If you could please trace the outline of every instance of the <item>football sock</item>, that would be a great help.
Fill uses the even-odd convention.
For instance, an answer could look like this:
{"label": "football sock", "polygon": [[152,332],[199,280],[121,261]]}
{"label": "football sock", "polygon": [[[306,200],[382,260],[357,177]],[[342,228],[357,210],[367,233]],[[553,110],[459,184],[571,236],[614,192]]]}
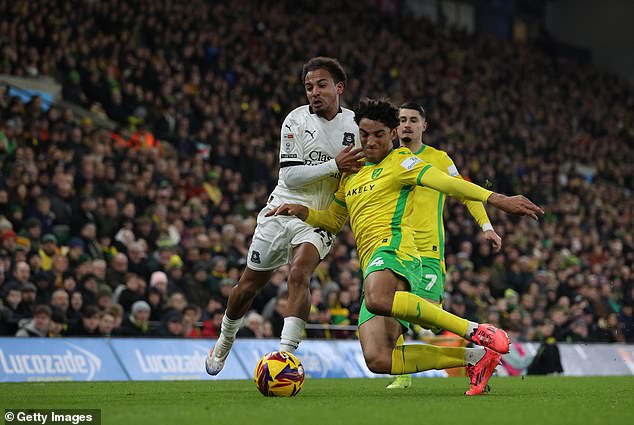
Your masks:
{"label": "football sock", "polygon": [[393,302],[391,316],[403,320],[421,325],[430,324],[468,338],[472,330],[471,328],[473,323],[447,312],[430,302],[414,294],[404,291],[396,291]]}
{"label": "football sock", "polygon": [[395,375],[408,374],[433,369],[442,369],[465,366],[465,354],[466,348],[458,347],[441,347],[425,344],[411,344],[409,345],[400,345],[395,347],[392,352],[392,361],[391,374]]}
{"label": "football sock", "polygon": [[467,340],[471,341],[471,335],[473,335],[478,327],[480,325],[479,324],[475,322],[470,321],[469,320],[466,334],[464,336]]}
{"label": "football sock", "polygon": [[228,318],[226,314],[223,317],[221,327],[221,333],[220,338],[234,339],[239,329],[240,325],[242,321],[242,318],[236,319],[232,319]]}
{"label": "football sock", "polygon": [[404,339],[403,334],[400,334],[397,340],[395,345],[396,347],[404,345],[405,340]]}
{"label": "football sock", "polygon": [[302,319],[297,317],[286,317],[284,320],[283,330],[282,328],[280,343],[280,351],[288,351],[286,352],[294,353],[301,341],[302,334],[304,330],[306,322]]}
{"label": "football sock", "polygon": [[486,351],[484,347],[476,347],[474,348],[470,348],[466,349],[465,356],[465,360],[466,364],[473,365],[474,365],[478,362],[485,356],[486,352]]}

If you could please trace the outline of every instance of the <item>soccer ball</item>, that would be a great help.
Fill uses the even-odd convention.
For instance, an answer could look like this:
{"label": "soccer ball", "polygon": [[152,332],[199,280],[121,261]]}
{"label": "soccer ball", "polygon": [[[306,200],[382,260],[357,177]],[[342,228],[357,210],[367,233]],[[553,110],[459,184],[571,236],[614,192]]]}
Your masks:
{"label": "soccer ball", "polygon": [[297,358],[292,354],[288,352],[271,352],[263,356],[259,361],[256,366],[254,374],[254,382],[258,389],[264,396],[271,397],[291,397],[297,395],[303,386],[304,378],[304,368]]}

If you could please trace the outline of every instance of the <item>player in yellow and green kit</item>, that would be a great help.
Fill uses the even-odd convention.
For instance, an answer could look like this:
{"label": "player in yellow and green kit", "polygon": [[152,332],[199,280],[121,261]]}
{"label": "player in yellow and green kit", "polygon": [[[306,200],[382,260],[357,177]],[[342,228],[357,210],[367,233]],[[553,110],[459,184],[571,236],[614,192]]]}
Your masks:
{"label": "player in yellow and green kit", "polygon": [[[415,230],[415,243],[420,255],[422,270],[422,297],[436,304],[441,304],[444,291],[446,270],[444,259],[444,236],[443,211],[446,195],[431,188],[418,186],[414,191],[412,206],[417,213],[411,215],[411,225]],[[423,141],[423,134],[427,128],[426,114],[422,106],[416,103],[409,102],[401,105],[399,109],[399,125],[397,133],[400,145],[408,148],[420,159],[427,162],[452,177],[461,178],[456,166],[447,153],[427,145]],[[482,203],[465,199],[461,199],[483,231],[485,239],[491,241],[495,252],[499,251],[501,247],[501,238],[495,233]],[[386,388],[391,389],[408,388],[411,384],[411,375],[400,375]],[[403,336],[397,341],[397,345],[404,344]]]}
{"label": "player in yellow and green kit", "polygon": [[[398,109],[388,102],[369,100],[361,103],[355,114],[366,164],[358,173],[344,176],[328,209],[316,211],[297,204],[282,204],[265,215],[294,215],[312,225],[316,225],[333,233],[339,232],[349,215],[356,242],[364,278],[364,293],[359,321],[359,336],[365,361],[369,369],[376,373],[406,374],[427,370],[466,366],[471,385],[468,395],[480,394],[501,358],[500,353],[508,353],[509,341],[505,332],[490,325],[471,322],[443,310],[420,296],[421,276],[420,256],[416,248],[413,228],[409,225],[410,214],[417,214],[410,207],[415,186],[426,186],[442,192],[489,204],[509,213],[529,216],[535,219],[544,211],[522,196],[509,197],[492,192],[460,179],[453,178],[415,156],[407,148],[391,149],[398,124]],[[423,344],[395,346],[403,326],[410,322],[421,325],[429,324],[443,328],[462,336],[480,346],[475,348],[439,347]]]}

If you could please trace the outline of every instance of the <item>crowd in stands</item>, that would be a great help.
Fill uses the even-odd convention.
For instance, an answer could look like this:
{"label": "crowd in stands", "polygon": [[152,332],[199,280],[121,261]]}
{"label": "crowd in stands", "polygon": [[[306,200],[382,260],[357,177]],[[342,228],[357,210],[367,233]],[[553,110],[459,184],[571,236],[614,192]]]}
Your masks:
{"label": "crowd in stands", "polygon": [[[495,255],[462,205],[449,199],[445,211],[447,280],[443,307],[461,316],[506,327],[522,342],[553,337],[560,341],[595,342],[634,342],[633,308],[634,302],[634,88],[620,79],[569,59],[552,56],[547,49],[463,32],[409,16],[385,16],[364,2],[240,1],[235,2],[127,0],[65,2],[34,0],[26,2],[0,1],[0,73],[26,77],[51,76],[62,83],[64,98],[118,123],[120,131],[110,132],[55,104],[45,111],[38,96],[26,102],[0,87],[0,335],[28,336],[124,336],[217,337],[228,294],[241,275],[257,214],[276,183],[279,128],[286,113],[306,102],[299,74],[303,62],[315,55],[337,56],[350,74],[342,104],[352,108],[360,98],[389,96],[394,102],[420,101],[429,113],[425,142],[448,152],[465,178],[503,193],[523,193],[547,211],[539,224],[488,210],[494,226],[503,239],[502,251]],[[356,324],[361,285],[353,236],[347,227],[311,279],[311,324]],[[240,337],[279,337],[286,307],[286,267],[275,272],[245,320]],[[353,330],[308,329],[308,338],[353,338]]]}

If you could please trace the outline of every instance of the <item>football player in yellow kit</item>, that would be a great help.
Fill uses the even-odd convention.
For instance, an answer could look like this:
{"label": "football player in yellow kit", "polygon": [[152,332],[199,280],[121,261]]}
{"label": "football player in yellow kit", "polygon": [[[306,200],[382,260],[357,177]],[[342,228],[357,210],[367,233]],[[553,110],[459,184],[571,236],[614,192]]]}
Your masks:
{"label": "football player in yellow kit", "polygon": [[[472,386],[465,394],[473,395],[482,393],[502,354],[509,352],[509,339],[505,332],[490,325],[471,322],[445,311],[422,297],[420,255],[417,251],[409,215],[418,213],[411,208],[415,186],[427,186],[444,193],[489,204],[509,213],[529,216],[536,219],[544,212],[522,195],[510,197],[495,193],[463,180],[451,177],[419,158],[406,148],[392,149],[392,140],[396,138],[399,121],[397,108],[387,101],[368,100],[361,103],[355,114],[366,162],[364,167],[357,173],[344,176],[327,210],[313,210],[301,205],[284,203],[266,215],[293,215],[314,226],[318,226],[334,233],[338,233],[348,217],[355,237],[364,279],[364,293],[359,320],[359,336],[366,364],[375,373],[407,374],[427,370],[465,366]],[[480,346],[475,348],[439,347],[423,344],[395,345],[404,325],[408,326],[409,322],[421,325],[434,325],[462,336]]]}
{"label": "football player in yellow kit", "polygon": [[[445,236],[443,221],[443,212],[446,195],[429,187],[416,186],[412,206],[417,214],[410,214],[411,224],[415,231],[415,243],[420,256],[422,271],[422,297],[436,304],[441,304],[445,286],[446,269],[444,260]],[[427,128],[426,112],[420,104],[408,102],[401,105],[399,109],[399,125],[397,133],[400,145],[409,148],[417,157],[453,177],[462,178],[453,161],[446,152],[425,144],[423,140],[423,135]],[[481,228],[485,239],[491,241],[494,251],[499,251],[501,247],[501,237],[494,231],[482,202],[461,199],[472,216]],[[402,389],[410,387],[412,382],[411,375],[406,374],[397,376],[393,382],[386,387],[389,389]],[[397,346],[405,343],[402,336],[397,340]]]}

